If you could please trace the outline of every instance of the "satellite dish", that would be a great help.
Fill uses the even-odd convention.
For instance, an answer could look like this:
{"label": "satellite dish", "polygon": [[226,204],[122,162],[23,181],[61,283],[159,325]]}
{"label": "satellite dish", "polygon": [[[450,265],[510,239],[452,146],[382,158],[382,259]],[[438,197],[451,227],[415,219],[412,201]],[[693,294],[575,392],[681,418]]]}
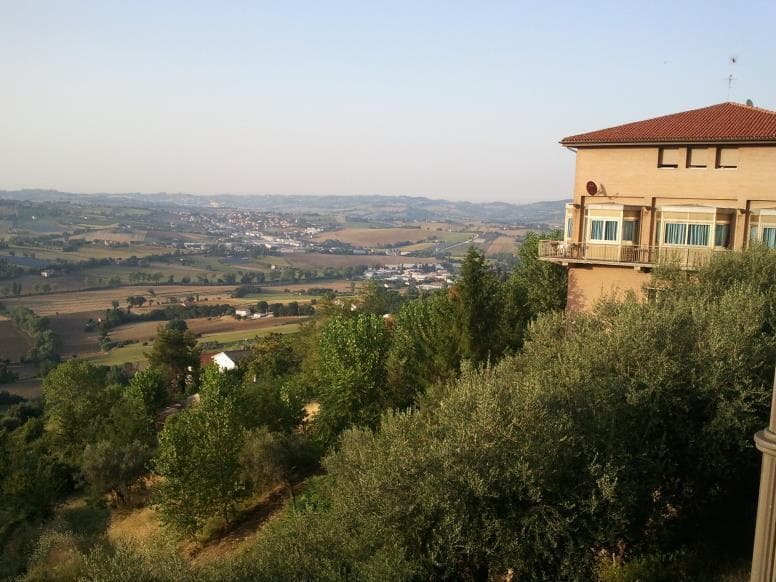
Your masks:
{"label": "satellite dish", "polygon": [[750,107],[753,107],[754,105],[752,100],[751,99],[747,99],[746,101],[746,105]]}
{"label": "satellite dish", "polygon": [[586,184],[586,190],[589,195],[593,196],[597,194],[598,192],[598,188],[597,184],[593,181],[588,181]]}

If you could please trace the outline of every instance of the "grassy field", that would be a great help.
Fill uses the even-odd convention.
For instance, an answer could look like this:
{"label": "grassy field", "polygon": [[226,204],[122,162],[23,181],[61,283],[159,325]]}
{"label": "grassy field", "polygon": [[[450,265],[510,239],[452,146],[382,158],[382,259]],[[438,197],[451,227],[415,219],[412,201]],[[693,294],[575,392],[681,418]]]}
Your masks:
{"label": "grassy field", "polygon": [[436,237],[437,241],[453,244],[463,241],[472,236],[471,232],[452,232],[447,228],[438,227],[437,229],[413,228],[396,228],[348,228],[320,234],[315,239],[322,241],[331,239],[336,240],[359,247],[370,248],[381,248],[385,246],[407,241],[411,244],[425,241],[431,237]]}
{"label": "grassy field", "polygon": [[[200,343],[217,342],[221,344],[219,349],[235,346],[247,341],[248,343],[255,338],[271,333],[293,333],[299,330],[300,325],[298,317],[293,324],[287,322],[288,318],[270,318],[266,320],[249,320],[259,322],[268,322],[268,324],[261,327],[257,327],[209,333],[204,333],[199,340]],[[100,365],[142,364],[146,362],[145,352],[151,349],[150,344],[144,346],[141,342],[114,349],[109,352],[90,355],[84,358],[95,364]],[[192,330],[195,330],[195,326],[191,324]]]}
{"label": "grassy field", "polygon": [[[278,333],[287,334],[299,331],[303,319],[295,318],[295,323],[282,323],[278,322],[274,325],[249,331],[243,330],[203,334],[199,343],[218,342],[223,348],[232,347],[236,347],[246,341],[250,342],[254,337],[261,337],[270,333]],[[279,320],[288,318],[278,318]],[[275,318],[269,318],[270,321]]]}
{"label": "grassy field", "polygon": [[29,255],[34,254],[35,258],[47,261],[52,261],[58,259],[63,259],[67,261],[81,261],[93,258],[99,259],[104,258],[128,258],[132,256],[142,257],[150,255],[161,254],[169,252],[169,248],[152,245],[135,244],[125,247],[110,247],[100,244],[85,244],[77,250],[64,252],[60,250],[42,247],[12,245],[9,249],[15,251],[18,257],[25,253]]}

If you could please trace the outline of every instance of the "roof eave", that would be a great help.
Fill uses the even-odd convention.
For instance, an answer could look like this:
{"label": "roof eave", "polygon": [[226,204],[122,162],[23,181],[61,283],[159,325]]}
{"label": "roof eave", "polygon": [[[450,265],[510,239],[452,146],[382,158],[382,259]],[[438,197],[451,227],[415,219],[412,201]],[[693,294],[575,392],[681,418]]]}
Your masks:
{"label": "roof eave", "polygon": [[637,146],[691,145],[717,145],[721,144],[732,145],[776,145],[776,138],[742,139],[729,139],[708,138],[704,139],[689,139],[667,140],[637,141],[638,140],[620,141],[590,141],[562,140],[558,143],[565,147],[614,147]]}

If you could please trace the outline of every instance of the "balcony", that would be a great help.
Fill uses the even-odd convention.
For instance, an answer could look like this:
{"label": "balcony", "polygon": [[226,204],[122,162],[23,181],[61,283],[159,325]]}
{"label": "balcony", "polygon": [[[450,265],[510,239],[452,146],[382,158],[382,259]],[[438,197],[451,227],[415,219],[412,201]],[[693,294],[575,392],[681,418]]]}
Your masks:
{"label": "balcony", "polygon": [[705,265],[716,252],[729,252],[728,249],[713,249],[706,247],[682,246],[651,246],[653,247],[592,243],[567,243],[555,240],[541,240],[539,244],[539,259],[566,264],[572,263],[587,264],[601,264],[648,268],[660,263],[675,265],[683,269],[694,269]]}

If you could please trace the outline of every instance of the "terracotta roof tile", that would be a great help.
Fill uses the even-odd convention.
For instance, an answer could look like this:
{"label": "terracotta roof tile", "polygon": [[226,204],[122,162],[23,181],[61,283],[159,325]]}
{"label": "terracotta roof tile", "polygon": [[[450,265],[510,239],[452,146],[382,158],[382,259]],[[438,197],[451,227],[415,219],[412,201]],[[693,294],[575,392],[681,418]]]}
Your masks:
{"label": "terracotta roof tile", "polygon": [[581,134],[566,137],[559,143],[570,146],[579,146],[599,144],[661,143],[736,142],[776,142],[776,112],[731,102],[720,104]]}

